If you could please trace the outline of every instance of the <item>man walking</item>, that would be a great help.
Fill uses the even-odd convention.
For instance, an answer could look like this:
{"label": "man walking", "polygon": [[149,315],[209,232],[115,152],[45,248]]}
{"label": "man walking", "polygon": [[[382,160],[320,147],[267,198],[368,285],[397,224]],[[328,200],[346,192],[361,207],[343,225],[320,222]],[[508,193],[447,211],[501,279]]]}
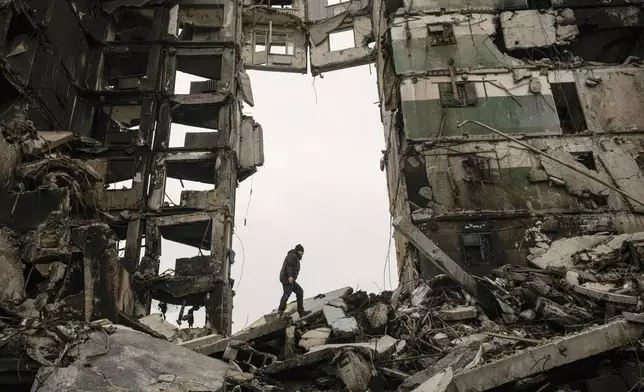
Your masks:
{"label": "man walking", "polygon": [[283,295],[279,304],[278,313],[281,315],[285,311],[287,304],[289,298],[293,292],[296,294],[297,306],[297,311],[301,318],[311,313],[303,310],[303,289],[296,281],[298,277],[300,269],[300,261],[304,253],[304,248],[299,243],[295,248],[289,251],[283,263],[280,273],[280,281],[283,287]]}

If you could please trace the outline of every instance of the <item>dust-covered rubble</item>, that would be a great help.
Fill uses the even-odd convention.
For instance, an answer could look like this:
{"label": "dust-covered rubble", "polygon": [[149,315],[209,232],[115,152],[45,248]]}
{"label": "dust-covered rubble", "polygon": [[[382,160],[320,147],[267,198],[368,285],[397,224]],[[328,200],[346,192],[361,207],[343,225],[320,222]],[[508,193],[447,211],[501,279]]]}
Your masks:
{"label": "dust-covered rubble", "polygon": [[[527,236],[526,243],[531,249],[545,249],[529,266],[506,265],[495,269],[490,277],[472,277],[502,304],[503,314],[486,313],[477,299],[446,275],[406,282],[393,291],[374,294],[343,288],[305,300],[305,309],[312,312],[300,320],[292,302],[282,317],[273,311],[233,336],[205,335],[205,330],[194,328],[182,333],[158,314],[132,321],[138,331],[106,321],[98,322],[66,321],[57,313],[13,314],[0,334],[0,355],[14,360],[24,379],[34,383],[33,391],[87,391],[108,386],[126,390],[271,391],[395,391],[399,392],[474,391],[574,391],[582,383],[589,392],[611,377],[625,392],[640,390],[638,355],[644,354],[639,339],[644,329],[643,294],[640,248],[642,233],[627,235],[598,234],[552,242],[537,230]],[[20,368],[19,358],[25,358],[28,368]]]}

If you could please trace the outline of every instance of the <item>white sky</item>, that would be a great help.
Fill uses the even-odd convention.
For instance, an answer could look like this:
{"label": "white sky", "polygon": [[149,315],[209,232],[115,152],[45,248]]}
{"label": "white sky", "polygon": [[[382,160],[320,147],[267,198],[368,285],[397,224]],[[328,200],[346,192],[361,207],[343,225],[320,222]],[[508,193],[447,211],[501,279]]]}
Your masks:
{"label": "white sky", "polygon": [[[385,174],[379,170],[379,162],[385,145],[379,111],[375,68],[365,66],[323,74],[324,79],[316,78],[314,89],[311,75],[250,71],[255,103],[255,108],[246,107],[244,111],[263,126],[266,164],[255,175],[241,183],[237,191],[235,251],[237,256],[232,271],[236,291],[233,314],[233,331],[237,331],[277,307],[282,289],[277,276],[287,251],[300,242],[305,249],[299,281],[307,297],[346,286],[377,292],[383,289],[385,266],[390,230]],[[198,255],[198,249],[164,240],[162,246],[161,271],[173,267],[177,258]],[[171,146],[182,146],[187,127],[175,126],[171,136]],[[191,75],[180,74],[177,83],[177,93],[188,93],[190,80],[199,80]],[[166,190],[168,197],[178,203],[181,190],[179,182],[169,180]],[[188,189],[209,189],[213,186],[183,181]],[[395,259],[391,260],[391,283],[396,286]],[[204,326],[203,311],[196,318],[195,326]],[[176,313],[168,313],[168,321],[176,320]],[[390,290],[388,274],[385,287]],[[152,312],[158,311],[154,303]]]}

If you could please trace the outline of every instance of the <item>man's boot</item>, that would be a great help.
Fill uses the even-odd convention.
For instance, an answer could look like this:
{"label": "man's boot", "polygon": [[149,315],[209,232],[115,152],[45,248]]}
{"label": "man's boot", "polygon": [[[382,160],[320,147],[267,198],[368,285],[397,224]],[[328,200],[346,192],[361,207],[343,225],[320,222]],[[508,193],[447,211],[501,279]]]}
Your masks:
{"label": "man's boot", "polygon": [[306,311],[303,309],[299,310],[298,309],[298,313],[300,317],[300,319],[305,317],[311,314],[311,311]]}

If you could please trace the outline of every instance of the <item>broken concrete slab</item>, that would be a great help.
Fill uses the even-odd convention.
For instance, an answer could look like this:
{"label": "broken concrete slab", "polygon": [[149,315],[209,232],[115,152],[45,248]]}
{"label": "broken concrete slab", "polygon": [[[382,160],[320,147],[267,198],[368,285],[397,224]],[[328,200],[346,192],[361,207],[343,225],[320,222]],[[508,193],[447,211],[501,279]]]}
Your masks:
{"label": "broken concrete slab", "polygon": [[303,355],[290,359],[273,363],[267,366],[262,369],[265,374],[278,374],[285,371],[310,366],[319,362],[332,359],[342,352],[350,351],[354,351],[363,355],[364,357],[369,358],[375,354],[370,348],[361,346],[351,345],[342,346],[340,347],[329,345],[328,347],[322,346]]}
{"label": "broken concrete slab", "polygon": [[287,317],[283,317],[275,320],[275,321],[263,324],[254,328],[250,328],[239,332],[227,338],[223,339],[218,335],[210,335],[206,337],[182,343],[180,345],[192,348],[196,352],[206,355],[210,355],[223,352],[231,341],[235,341],[247,342],[257,338],[266,336],[279,331],[285,330],[291,324],[291,319]]}
{"label": "broken concrete slab", "polygon": [[448,353],[448,354],[425,369],[411,376],[401,384],[397,390],[397,392],[410,392],[417,388],[435,375],[451,367],[455,371],[462,369],[470,363],[475,358],[477,351],[466,348],[456,348]]}
{"label": "broken concrete slab", "polygon": [[553,242],[548,250],[544,255],[537,257],[530,262],[533,264],[544,269],[548,267],[564,267],[570,269],[574,269],[573,255],[582,250],[591,248],[607,240],[609,237],[605,235],[586,235],[582,236],[561,239]]}
{"label": "broken concrete slab", "polygon": [[[218,391],[222,388],[228,364],[222,361],[204,356],[182,347],[154,338],[142,333],[119,327],[116,332],[108,337],[109,343],[104,339],[105,334],[99,333],[97,338],[93,338],[81,344],[78,348],[82,358],[67,367],[55,367],[37,391],[42,392],[72,391],[81,392],[103,390],[153,390],[160,377],[175,376],[173,390]],[[164,382],[164,388],[169,388],[168,383]]]}
{"label": "broken concrete slab", "polygon": [[609,302],[630,305],[637,305],[639,300],[637,297],[633,296],[611,293],[606,291],[597,290],[590,287],[578,286],[574,286],[573,290],[578,293],[588,296],[594,299]]}
{"label": "broken concrete slab", "polygon": [[330,325],[334,323],[335,321],[346,317],[345,313],[342,307],[338,307],[329,305],[325,305],[324,307],[323,305],[323,312],[325,316],[327,324]]}
{"label": "broken concrete slab", "polygon": [[[456,374],[448,391],[452,392],[485,391],[510,382],[525,378],[614,349],[630,343],[644,332],[644,325],[628,322],[627,320],[621,319],[585,331],[574,335],[565,337],[544,345],[526,350],[501,360],[490,363],[474,369],[462,372]],[[542,360],[548,358],[547,362]]]}
{"label": "broken concrete slab", "polygon": [[323,350],[346,347],[359,347],[371,349],[376,353],[379,358],[387,358],[397,350],[397,344],[402,341],[387,335],[385,335],[378,339],[374,338],[370,342],[362,343],[343,343],[322,345],[311,349],[310,352],[314,352]]}
{"label": "broken concrete slab", "polygon": [[473,319],[477,317],[477,309],[473,306],[463,306],[455,308],[447,309],[442,309],[438,312],[441,318],[446,321],[460,321],[469,319]]}
{"label": "broken concrete slab", "polygon": [[306,332],[302,336],[298,344],[299,346],[308,351],[315,347],[321,346],[325,344],[330,336],[332,331],[331,328],[325,327],[321,327]]}
{"label": "broken concrete slab", "polygon": [[140,318],[138,321],[147,326],[158,333],[164,336],[167,340],[171,341],[174,339],[178,329],[177,327],[163,320],[162,315],[157,313]]}
{"label": "broken concrete slab", "polygon": [[447,368],[437,373],[428,380],[424,382],[415,389],[414,388],[414,392],[445,392],[452,381],[453,377],[453,371],[451,367]]}
{"label": "broken concrete slab", "polygon": [[[324,306],[337,299],[339,299],[346,295],[352,294],[353,290],[351,287],[346,287],[326,293],[317,295],[313,297],[305,298],[303,303],[305,311],[309,311],[312,313],[303,319],[304,320],[309,319],[314,317],[322,311]],[[250,329],[262,325],[275,319],[276,314],[275,311],[270,316],[268,315],[263,316],[248,327]],[[293,322],[300,320],[296,313],[296,303],[295,301],[288,304],[284,314],[290,314]]]}

